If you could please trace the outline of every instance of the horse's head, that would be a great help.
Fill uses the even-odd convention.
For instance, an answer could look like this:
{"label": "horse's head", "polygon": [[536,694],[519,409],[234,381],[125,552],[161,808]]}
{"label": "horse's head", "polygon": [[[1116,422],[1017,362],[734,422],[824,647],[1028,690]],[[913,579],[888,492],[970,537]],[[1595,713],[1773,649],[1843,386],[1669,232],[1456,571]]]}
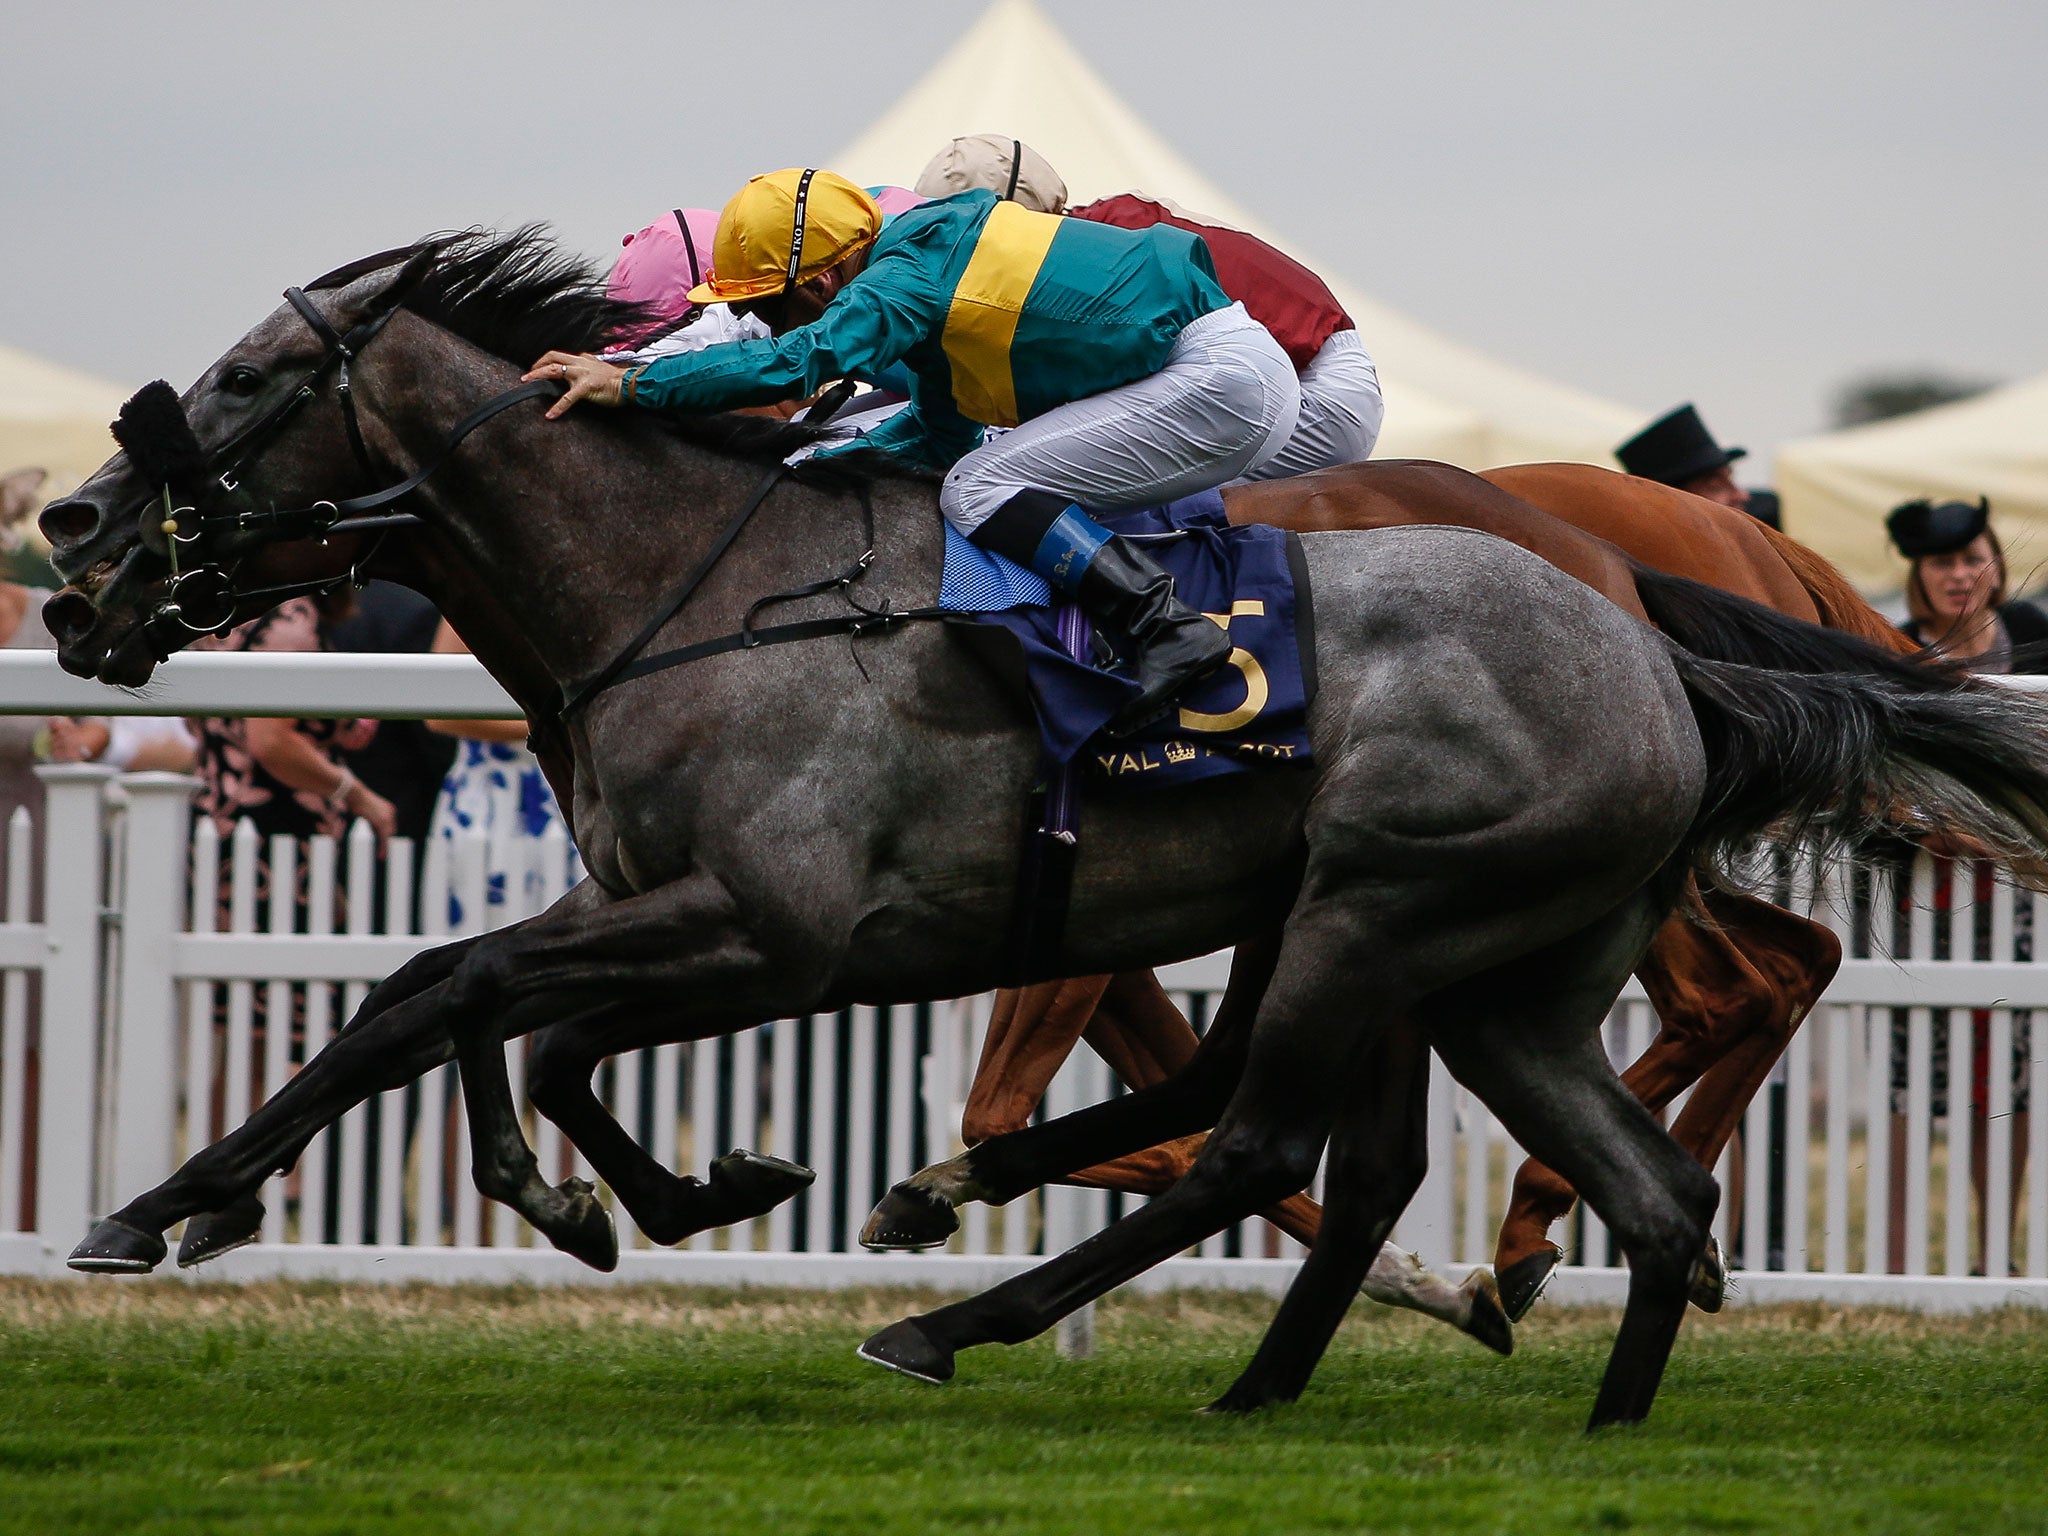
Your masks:
{"label": "horse's head", "polygon": [[114,431],[124,447],[73,495],[46,506],[39,521],[66,586],[44,608],[66,670],[126,686],[144,682],[158,663],[200,634],[222,631],[298,591],[312,591],[347,580],[359,540],[321,538],[320,510],[369,485],[373,472],[357,419],[350,367],[438,253],[425,245],[352,264],[307,286],[223,354],[181,397],[162,383],[148,386],[125,406]]}

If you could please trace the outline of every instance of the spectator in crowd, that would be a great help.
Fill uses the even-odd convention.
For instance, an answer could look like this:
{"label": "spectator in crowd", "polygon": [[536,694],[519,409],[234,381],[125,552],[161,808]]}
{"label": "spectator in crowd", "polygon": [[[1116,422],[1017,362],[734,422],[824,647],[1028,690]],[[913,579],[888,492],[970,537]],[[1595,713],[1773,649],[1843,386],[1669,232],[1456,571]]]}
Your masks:
{"label": "spectator in crowd", "polygon": [[[443,781],[455,754],[455,744],[419,720],[387,719],[370,723],[371,735],[364,745],[342,748],[341,761],[364,784],[393,804],[395,835],[422,845],[428,837]],[[353,610],[327,628],[329,644],[337,652],[364,654],[422,654],[430,651],[441,619],[431,600],[395,582],[372,579],[358,589]],[[374,884],[372,927],[379,932],[392,930],[384,904],[389,884],[382,874],[387,848],[380,843],[379,877]],[[420,918],[419,889],[416,881],[405,927],[417,932]]]}
{"label": "spectator in crowd", "polygon": [[[463,908],[459,889],[450,889],[449,930],[464,932],[472,925],[491,928],[541,911],[563,891],[565,871],[541,869],[530,855],[532,844],[555,826],[568,826],[537,759],[527,747],[528,723],[522,718],[503,720],[430,720],[428,727],[456,740],[457,752],[442,789],[434,817],[433,836],[453,839],[459,830],[483,833],[486,862],[486,905],[490,910],[481,919]],[[468,654],[468,648],[443,619],[432,648],[439,654]]]}
{"label": "spectator in crowd", "polygon": [[[40,828],[43,799],[41,782],[33,774],[40,744],[51,724],[38,717],[0,716],[0,828],[4,828],[16,808],[26,806]],[[56,644],[43,625],[40,612],[53,589],[13,581],[0,581],[0,647],[15,649],[54,649]],[[0,550],[11,552],[20,545],[23,524],[40,503],[38,492],[47,475],[39,467],[13,471],[0,479]],[[0,878],[4,878],[4,861],[0,861]]]}
{"label": "spectator in crowd", "polygon": [[1656,420],[1614,450],[1625,472],[1673,487],[1738,510],[1748,510],[1748,495],[1737,485],[1730,466],[1748,454],[1746,448],[1722,448],[1702,421],[1695,406],[1688,402]]}
{"label": "spectator in crowd", "polygon": [[[374,731],[374,721],[206,718],[194,722],[199,744],[200,812],[211,817],[224,838],[232,835],[236,821],[247,817],[264,837],[280,833],[297,837],[341,836],[354,816],[366,820],[382,841],[395,833],[398,813],[391,801],[363,782],[344,760],[345,752],[367,745]],[[328,649],[321,602],[302,596],[234,629],[226,637],[201,637],[192,649],[305,652]],[[328,599],[325,614],[336,614],[338,604]]]}
{"label": "spectator in crowd", "polygon": [[1915,500],[1897,507],[1886,522],[1894,546],[1910,561],[1905,593],[1910,617],[1901,627],[1911,638],[1978,673],[2048,672],[2048,658],[2034,649],[2048,639],[2048,618],[2032,602],[2011,598],[2004,549],[1991,525],[1988,498],[1976,502]]}
{"label": "spectator in crowd", "polygon": [[[360,747],[342,749],[342,761],[362,782],[394,805],[394,835],[420,841],[428,835],[443,783],[456,752],[454,743],[419,720],[376,721],[369,742]],[[366,654],[425,654],[432,649],[442,621],[432,602],[411,589],[389,581],[371,580],[358,591],[354,610],[329,628],[329,647],[336,652]]]}
{"label": "spectator in crowd", "polygon": [[[2005,554],[1991,523],[1988,498],[1976,502],[1915,500],[1897,507],[1886,520],[1890,538],[1910,564],[1905,591],[1910,618],[1900,627],[1926,648],[1984,674],[2048,672],[2048,619],[2032,602],[2009,598]],[[1890,1267],[1897,1272],[1904,1264],[1905,1165],[1910,1033],[1906,1012],[1894,1010],[1891,1053],[1892,1098]],[[1987,1197],[1989,1109],[1989,1011],[1971,1013],[1971,1180],[1981,1220]],[[2009,1230],[2016,1219],[2030,1133],[2029,1070],[2032,1020],[2022,1011],[2013,1019],[2011,1208],[2005,1215]],[[1945,919],[1961,881],[1971,880],[1979,921],[1971,955],[1951,955],[1956,959],[1992,959],[1988,918],[1994,889],[1989,863],[1944,858],[1936,875],[1936,903]],[[1956,1014],[1943,1009],[1934,1015],[1930,1085],[1931,1118],[1955,1114],[1950,1078],[1949,1029]],[[2032,959],[2032,898],[2021,895],[2015,911],[2015,960]],[[1952,924],[1938,920],[1938,936],[1946,941]],[[1901,927],[1911,914],[1901,910]]]}

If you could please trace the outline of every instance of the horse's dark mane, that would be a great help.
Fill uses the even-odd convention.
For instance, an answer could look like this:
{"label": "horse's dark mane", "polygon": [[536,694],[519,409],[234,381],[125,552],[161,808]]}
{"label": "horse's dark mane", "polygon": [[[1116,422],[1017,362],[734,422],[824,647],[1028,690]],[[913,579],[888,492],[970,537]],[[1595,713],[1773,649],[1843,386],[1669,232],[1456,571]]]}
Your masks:
{"label": "horse's dark mane", "polygon": [[561,251],[542,225],[530,224],[507,233],[476,229],[433,233],[409,246],[351,263],[315,281],[308,289],[343,286],[368,273],[403,263],[418,264],[402,300],[406,308],[504,360],[527,366],[548,349],[595,353],[659,320],[647,306],[607,296],[604,277],[592,263]]}
{"label": "horse's dark mane", "polygon": [[[418,260],[421,268],[402,299],[404,307],[500,358],[526,367],[548,350],[597,353],[627,337],[641,336],[660,319],[647,306],[607,296],[604,276],[593,263],[562,251],[542,225],[530,224],[507,233],[478,229],[434,233],[412,244],[352,262],[306,285],[308,291],[341,287],[375,271]],[[633,412],[683,440],[718,453],[762,463],[777,463],[818,439],[818,430],[798,422],[741,414],[686,416]],[[863,477],[929,477],[881,453],[857,451],[832,458],[832,471]]]}

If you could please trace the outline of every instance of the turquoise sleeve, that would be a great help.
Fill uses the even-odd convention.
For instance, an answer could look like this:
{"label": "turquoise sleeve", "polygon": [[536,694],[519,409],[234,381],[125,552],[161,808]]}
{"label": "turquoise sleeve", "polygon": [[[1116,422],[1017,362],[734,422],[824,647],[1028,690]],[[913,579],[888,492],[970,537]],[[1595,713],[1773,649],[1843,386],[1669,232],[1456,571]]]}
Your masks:
{"label": "turquoise sleeve", "polygon": [[933,331],[944,316],[943,297],[920,263],[910,259],[883,259],[848,284],[818,321],[777,338],[726,343],[652,362],[638,374],[632,403],[653,409],[700,413],[806,397],[833,381],[855,374],[870,375],[885,370]]}
{"label": "turquoise sleeve", "polygon": [[857,440],[859,446],[883,451],[905,461],[936,470],[947,469],[982,442],[982,428],[951,409],[932,410],[926,405],[914,403]]}

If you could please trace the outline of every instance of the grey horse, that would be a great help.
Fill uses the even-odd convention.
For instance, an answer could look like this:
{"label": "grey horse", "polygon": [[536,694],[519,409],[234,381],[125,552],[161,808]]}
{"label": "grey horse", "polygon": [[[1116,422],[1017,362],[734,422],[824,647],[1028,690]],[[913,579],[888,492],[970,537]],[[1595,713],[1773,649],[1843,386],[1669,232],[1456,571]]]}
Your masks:
{"label": "grey horse", "polygon": [[[521,1135],[500,1047],[509,1035],[572,1019],[617,1042],[701,1037],[840,1006],[962,996],[996,983],[1020,863],[1015,832],[1039,765],[1035,733],[990,673],[939,625],[897,624],[862,638],[726,651],[597,692],[572,715],[558,706],[622,652],[788,439],[741,424],[582,417],[544,426],[508,410],[448,453],[457,417],[510,385],[550,317],[504,277],[533,247],[457,240],[358,266],[257,326],[184,394],[181,410],[211,464],[295,399],[345,406],[298,411],[237,461],[226,530],[202,544],[234,618],[291,586],[375,569],[426,590],[574,766],[574,822],[592,877],[540,918],[423,955],[375,990],[346,1030],[246,1124],[96,1227],[74,1258],[83,1267],[145,1269],[162,1258],[164,1229],[242,1198],[349,1106],[454,1056],[464,1084],[477,1183],[565,1249],[606,1263],[617,1241],[587,1186],[549,1187]],[[1630,1301],[1594,1414],[1596,1424],[1647,1415],[1705,1242],[1716,1187],[1621,1087],[1590,1041],[1600,1016],[1692,866],[1780,817],[1835,810],[1852,820],[1904,792],[2022,862],[2044,854],[2043,716],[1944,678],[1782,677],[1689,656],[1532,556],[1481,534],[1416,527],[1302,541],[1318,621],[1311,766],[1088,804],[1063,972],[1150,966],[1265,937],[1274,954],[1217,1132],[1182,1185],[1034,1276],[870,1342],[884,1363],[937,1377],[960,1345],[1035,1332],[1094,1293],[1305,1184],[1331,1141],[1338,1192],[1379,1241],[1412,1184],[1372,1131],[1412,1078],[1360,1077],[1408,1019],[1525,1143],[1576,1183],[1631,1256]],[[886,476],[866,485],[786,482],[716,562],[661,639],[686,645],[738,631],[760,597],[805,587],[872,548],[864,590],[914,607],[936,594],[942,544],[929,483]],[[163,650],[177,588],[156,522],[161,486],[121,458],[43,519],[69,587],[49,608],[66,666],[111,682],[143,682]],[[424,526],[385,546],[375,531],[277,542],[339,488],[446,461],[408,496]],[[731,1193],[697,1187],[704,1217],[724,1220]],[[842,611],[828,594],[792,605],[792,620]],[[1364,1239],[1330,1247],[1349,1266]]]}

